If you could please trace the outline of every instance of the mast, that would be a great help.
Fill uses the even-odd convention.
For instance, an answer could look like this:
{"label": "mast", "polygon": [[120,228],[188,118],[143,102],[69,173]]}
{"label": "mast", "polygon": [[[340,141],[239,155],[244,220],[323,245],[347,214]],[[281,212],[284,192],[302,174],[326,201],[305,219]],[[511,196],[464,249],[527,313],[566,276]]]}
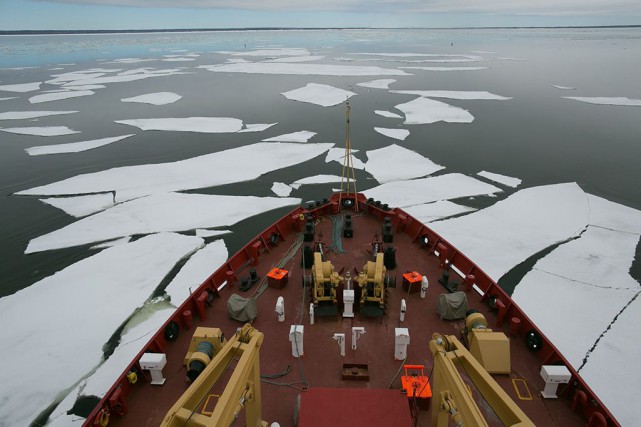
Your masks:
{"label": "mast", "polygon": [[349,197],[354,205],[354,210],[358,213],[358,203],[356,203],[357,198],[356,183],[351,149],[350,132],[350,111],[349,98],[346,101],[346,137],[345,152],[343,160],[343,164],[341,181],[341,185],[339,197],[339,206],[343,207],[343,194],[346,194],[346,198]]}

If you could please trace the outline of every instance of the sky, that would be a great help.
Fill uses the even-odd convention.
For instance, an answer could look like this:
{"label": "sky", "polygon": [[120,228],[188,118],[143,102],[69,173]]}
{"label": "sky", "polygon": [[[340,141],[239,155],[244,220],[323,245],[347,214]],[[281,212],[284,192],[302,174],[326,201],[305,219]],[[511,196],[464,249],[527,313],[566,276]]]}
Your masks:
{"label": "sky", "polygon": [[641,25],[641,0],[328,0],[236,0],[232,1],[214,0],[0,0],[0,30],[108,30],[141,29],[220,28],[271,27],[439,27],[537,26]]}

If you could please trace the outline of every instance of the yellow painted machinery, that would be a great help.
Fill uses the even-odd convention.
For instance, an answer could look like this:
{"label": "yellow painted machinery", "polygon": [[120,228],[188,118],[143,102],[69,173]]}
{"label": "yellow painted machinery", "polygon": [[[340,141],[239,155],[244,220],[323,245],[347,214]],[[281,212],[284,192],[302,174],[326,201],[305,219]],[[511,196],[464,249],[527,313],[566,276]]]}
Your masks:
{"label": "yellow painted machinery", "polygon": [[[246,425],[253,427],[266,427],[267,423],[261,419],[261,390],[259,360],[259,350],[265,336],[249,324],[244,324],[229,341],[225,343],[188,388],[167,413],[160,426],[176,427],[180,426],[193,427],[227,427],[232,424],[244,408],[246,416]],[[218,384],[220,377],[225,373],[232,359],[238,359],[232,374],[225,386]],[[210,406],[212,398],[218,400]]]}
{"label": "yellow painted machinery", "polygon": [[197,377],[211,361],[214,355],[218,354],[226,342],[222,332],[219,328],[197,327],[192,337],[189,348],[184,360],[184,364],[187,369],[187,377],[188,381],[194,381]]}
{"label": "yellow painted machinery", "polygon": [[466,318],[466,338],[470,352],[476,359],[489,373],[496,374],[509,374],[511,370],[509,338],[502,332],[495,332],[488,328],[486,318],[479,312],[469,314]]}
{"label": "yellow painted machinery", "polygon": [[432,387],[432,425],[439,427],[445,427],[449,425],[450,417],[456,425],[473,426],[488,426],[487,421],[472,396],[472,392],[462,378],[457,367],[462,367],[484,399],[505,426],[534,427],[532,422],[456,337],[434,334],[429,344],[434,360]]}
{"label": "yellow painted machinery", "polygon": [[322,256],[320,252],[314,252],[314,263],[312,271],[313,285],[313,302],[318,315],[329,314],[331,313],[322,313],[324,307],[331,306],[334,315],[336,312],[336,306],[337,300],[336,291],[340,283],[344,279],[334,269],[334,267],[330,261],[322,261]]}
{"label": "yellow painted machinery", "polygon": [[355,280],[362,289],[360,301],[362,309],[373,311],[371,314],[375,315],[377,311],[382,316],[385,303],[385,288],[384,283],[386,272],[386,268],[384,264],[384,253],[377,253],[375,262],[369,261],[364,265],[363,269],[358,275]]}

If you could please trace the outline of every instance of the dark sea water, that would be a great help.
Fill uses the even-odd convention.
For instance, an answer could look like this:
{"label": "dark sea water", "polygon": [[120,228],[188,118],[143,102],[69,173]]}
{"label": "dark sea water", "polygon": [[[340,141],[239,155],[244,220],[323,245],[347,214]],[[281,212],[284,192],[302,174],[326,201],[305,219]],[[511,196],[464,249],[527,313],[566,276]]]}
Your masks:
{"label": "dark sea water", "polygon": [[[641,98],[641,29],[388,30],[260,31],[181,33],[30,36],[0,36],[0,85],[50,80],[53,74],[99,67],[120,69],[185,67],[188,74],[109,84],[91,96],[30,105],[28,97],[56,87],[44,84],[38,92],[20,93],[0,92],[0,97],[18,97],[0,102],[0,112],[36,110],[79,110],[77,114],[28,120],[0,120],[0,127],[66,125],[83,133],[75,135],[44,137],[0,133],[0,296],[11,294],[93,253],[80,247],[23,255],[29,240],[72,223],[76,219],[32,197],[15,197],[14,192],[81,174],[121,166],[175,161],[255,142],[268,137],[301,130],[318,132],[311,142],[345,143],[344,106],[324,107],[288,100],[279,93],[314,82],[357,92],[352,99],[351,140],[358,157],[365,159],[363,151],[398,143],[446,167],[446,171],[473,175],[484,169],[524,180],[520,188],[575,181],[587,192],[641,210],[641,107],[596,105],[567,100],[561,96],[595,96]],[[213,73],[195,66],[223,63],[230,57],[216,51],[246,51],[269,47],[300,47],[326,57],[317,63],[340,65],[368,65],[392,68],[407,66],[487,66],[488,70],[440,72],[408,70],[413,76],[332,77]],[[374,115],[374,110],[393,110],[394,106],[416,98],[412,95],[391,94],[386,90],[368,89],[355,84],[380,78],[396,78],[391,89],[487,91],[514,99],[508,101],[442,100],[470,111],[476,119],[470,124],[441,123],[403,126],[400,121]],[[218,116],[241,118],[246,123],[279,123],[265,132],[236,134],[204,134],[177,132],[144,131],[113,123],[124,118]],[[197,190],[201,193],[270,196],[272,182],[289,182],[316,174],[341,174],[339,163],[325,163],[323,155],[306,163],[268,173],[253,181]],[[30,156],[24,151],[27,147],[94,139],[134,132],[136,137],[82,153]],[[481,62],[416,64],[382,61],[391,58],[356,55],[365,52],[462,54],[483,56]],[[258,216],[231,227],[233,234],[224,237],[231,254],[240,248],[244,241],[288,210],[282,209]],[[119,102],[121,98],[166,90],[184,96],[179,102],[163,106]],[[307,200],[326,197],[335,185],[305,185],[290,195]],[[374,126],[407,128],[412,134],[402,143],[374,132]],[[161,62],[162,54],[200,53],[195,62]],[[368,174],[358,170],[359,191],[378,185]],[[130,57],[151,58],[155,61],[132,64],[109,64],[111,60]],[[465,204],[482,206],[488,203],[480,198]],[[572,90],[558,90],[552,84],[576,87]],[[507,197],[512,189],[498,196]]]}

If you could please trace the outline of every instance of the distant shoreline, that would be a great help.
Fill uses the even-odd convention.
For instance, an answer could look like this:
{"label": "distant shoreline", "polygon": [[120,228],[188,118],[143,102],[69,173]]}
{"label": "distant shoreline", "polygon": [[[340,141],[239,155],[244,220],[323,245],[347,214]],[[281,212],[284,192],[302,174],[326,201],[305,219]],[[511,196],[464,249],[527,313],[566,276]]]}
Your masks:
{"label": "distant shoreline", "polygon": [[174,33],[197,32],[231,32],[254,31],[298,31],[305,30],[309,31],[320,30],[475,30],[524,29],[606,29],[641,28],[641,25],[608,25],[604,26],[500,26],[478,27],[402,27],[392,28],[370,27],[258,27],[236,28],[196,28],[174,29],[132,29],[110,30],[6,30],[0,30],[0,35],[69,35],[92,34],[113,34],[124,33],[128,34],[147,33]]}

